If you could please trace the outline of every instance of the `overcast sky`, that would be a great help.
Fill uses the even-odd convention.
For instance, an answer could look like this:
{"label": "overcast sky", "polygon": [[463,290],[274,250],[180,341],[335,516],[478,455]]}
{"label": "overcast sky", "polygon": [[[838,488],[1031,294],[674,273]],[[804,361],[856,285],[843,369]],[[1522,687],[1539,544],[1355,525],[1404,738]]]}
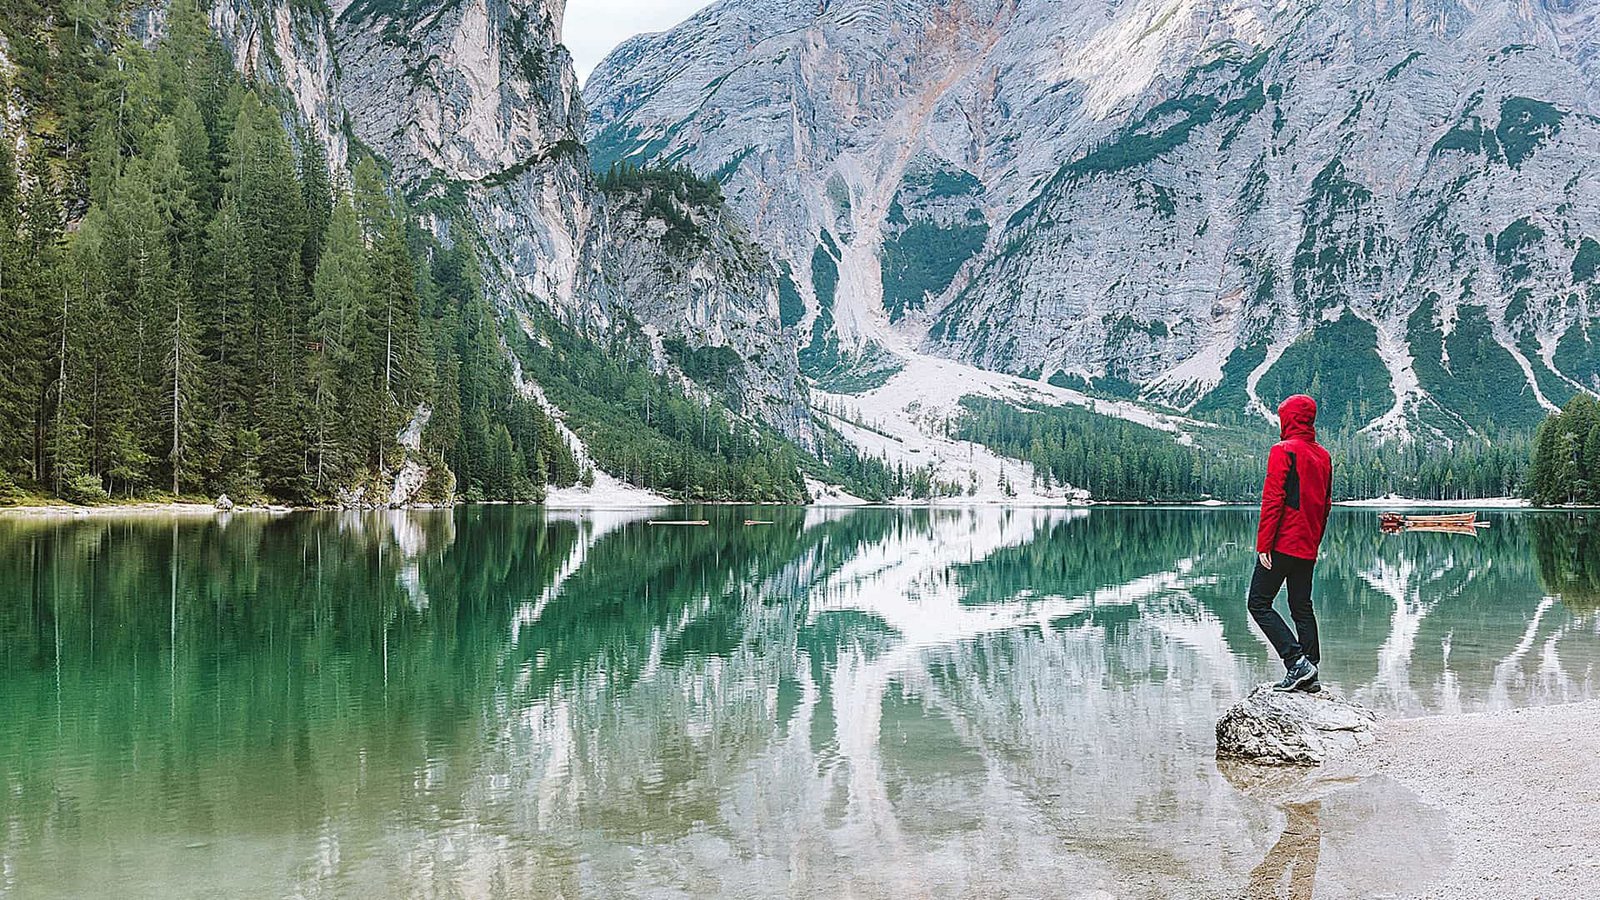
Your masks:
{"label": "overcast sky", "polygon": [[616,46],[634,34],[666,30],[688,18],[694,12],[708,4],[710,0],[568,0],[564,23],[563,40],[573,57],[579,83],[586,81],[593,68]]}

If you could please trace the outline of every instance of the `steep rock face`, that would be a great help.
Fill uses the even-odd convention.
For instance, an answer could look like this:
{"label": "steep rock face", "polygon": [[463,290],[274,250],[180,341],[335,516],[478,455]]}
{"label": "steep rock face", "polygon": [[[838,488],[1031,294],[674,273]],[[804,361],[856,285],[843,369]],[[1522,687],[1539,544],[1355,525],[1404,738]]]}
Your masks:
{"label": "steep rock face", "polygon": [[599,264],[593,259],[594,203],[581,141],[583,112],[569,58],[557,39],[564,4],[557,0],[430,0],[418,4],[381,0],[337,0],[325,8],[274,0],[225,0],[212,7],[211,22],[240,69],[279,87],[301,123],[327,145],[334,169],[345,169],[352,142],[365,146],[386,162],[393,183],[430,216],[430,225],[448,240],[452,224],[472,224],[497,264],[487,274],[506,297],[527,295],[579,324],[594,319],[584,285]]}
{"label": "steep rock face", "polygon": [[742,226],[719,201],[689,197],[689,191],[665,175],[641,177],[642,185],[609,185],[605,195],[609,251],[602,273],[606,296],[625,299],[632,314],[660,339],[660,353],[703,388],[721,396],[734,411],[753,416],[808,444],[811,434],[805,397],[794,389],[800,376],[791,336],[769,326],[779,320],[779,282],[770,257],[750,241]]}
{"label": "steep rock face", "polygon": [[804,328],[824,321],[817,340],[840,340],[848,350],[872,344],[882,280],[876,259],[884,230],[907,227],[924,217],[899,190],[901,176],[916,163],[932,177],[949,168],[936,159],[921,159],[925,134],[944,113],[937,109],[950,83],[971,75],[1015,12],[1014,2],[947,3],[936,0],[896,0],[892,3],[738,0],[713,5],[672,33],[635,38],[618,49],[590,78],[590,148],[600,166],[615,160],[683,162],[724,182],[731,202],[748,218],[759,241],[786,259],[807,305]]}
{"label": "steep rock face", "polygon": [[340,70],[339,89],[353,136],[392,163],[397,180],[422,206],[431,203],[443,214],[466,211],[498,265],[508,290],[536,298],[578,324],[598,318],[586,290],[597,260],[595,212],[582,145],[582,108],[568,56],[557,40],[562,3],[543,0],[436,0],[418,5],[359,0],[338,11],[334,30]]}
{"label": "steep rock face", "polygon": [[1363,0],[1326,4],[1207,0],[1065,3],[1047,0],[721,1],[671,32],[632,39],[597,69],[586,88],[589,139],[598,159],[679,161],[719,178],[760,239],[787,261],[804,297],[814,341],[926,348],[997,369],[1205,413],[1268,412],[1275,395],[1321,375],[1319,387],[1350,402],[1335,405],[1337,422],[1387,435],[1443,437],[1501,424],[1529,424],[1580,387],[1600,388],[1592,331],[1600,314],[1600,180],[1591,176],[1600,141],[1600,33],[1594,9],[1581,3],[1473,4],[1434,0],[1397,9]]}
{"label": "steep rock face", "polygon": [[1323,390],[1356,400],[1346,425],[1443,435],[1493,424],[1531,425],[1575,390],[1583,374],[1554,360],[1563,337],[1586,329],[1593,305],[1570,271],[1582,240],[1600,228],[1600,186],[1581,176],[1600,143],[1592,88],[1576,52],[1562,45],[1557,12],[1518,15],[1498,6],[1473,15],[1453,4],[1425,4],[1409,20],[1359,4],[1316,7],[1273,33],[1270,43],[1214,50],[1136,106],[1124,125],[1098,144],[1077,153],[1013,219],[1007,244],[994,249],[934,324],[929,337],[986,365],[1135,384],[1147,395],[1187,409],[1244,403],[1260,412],[1319,372]]}
{"label": "steep rock face", "polygon": [[[226,0],[212,9],[212,23],[240,67],[282,88],[300,121],[330,146],[330,159],[341,169],[356,144],[384,160],[392,180],[442,239],[476,238],[487,252],[486,281],[506,311],[528,302],[543,304],[572,328],[603,332],[623,316],[633,316],[662,336],[695,347],[729,347],[747,362],[732,375],[734,396],[748,400],[747,411],[807,442],[811,431],[796,379],[793,343],[781,339],[771,260],[747,243],[734,219],[721,209],[703,217],[708,240],[693,261],[662,258],[650,229],[627,215],[627,202],[608,202],[597,189],[583,141],[585,115],[567,51],[558,42],[565,0],[338,0],[325,8],[274,0]],[[610,209],[622,214],[614,228]]]}

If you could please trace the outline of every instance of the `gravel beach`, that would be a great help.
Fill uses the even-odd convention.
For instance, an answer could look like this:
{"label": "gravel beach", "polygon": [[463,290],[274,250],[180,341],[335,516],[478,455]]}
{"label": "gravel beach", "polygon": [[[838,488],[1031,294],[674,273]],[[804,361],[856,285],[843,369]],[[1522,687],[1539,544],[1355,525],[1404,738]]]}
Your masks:
{"label": "gravel beach", "polygon": [[1600,877],[1600,859],[1592,850],[1600,840],[1600,701],[1490,713],[1397,720],[1382,723],[1378,742],[1326,771],[1329,777],[1357,775],[1386,776],[1413,792],[1425,804],[1442,812],[1454,846],[1453,859],[1440,876],[1400,895],[1419,898],[1564,898],[1592,896]]}
{"label": "gravel beach", "polygon": [[51,519],[103,517],[181,515],[186,516],[217,516],[220,512],[213,503],[158,502],[132,502],[85,506],[58,504],[0,507],[0,518],[31,519]]}

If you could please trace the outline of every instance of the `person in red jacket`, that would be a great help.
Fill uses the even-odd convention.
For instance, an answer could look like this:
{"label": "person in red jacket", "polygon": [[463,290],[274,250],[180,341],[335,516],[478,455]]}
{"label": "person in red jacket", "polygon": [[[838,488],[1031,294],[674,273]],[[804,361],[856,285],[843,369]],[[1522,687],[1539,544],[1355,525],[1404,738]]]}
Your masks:
{"label": "person in red jacket", "polygon": [[[1320,651],[1312,595],[1313,573],[1329,513],[1332,466],[1329,453],[1317,441],[1314,424],[1318,406],[1310,396],[1296,395],[1285,400],[1278,409],[1282,440],[1270,449],[1256,545],[1257,560],[1248,595],[1248,610],[1282,659],[1287,669],[1286,677],[1275,686],[1277,690],[1319,692],[1318,670]],[[1287,582],[1288,602],[1294,626],[1292,630],[1274,608],[1275,597]]]}

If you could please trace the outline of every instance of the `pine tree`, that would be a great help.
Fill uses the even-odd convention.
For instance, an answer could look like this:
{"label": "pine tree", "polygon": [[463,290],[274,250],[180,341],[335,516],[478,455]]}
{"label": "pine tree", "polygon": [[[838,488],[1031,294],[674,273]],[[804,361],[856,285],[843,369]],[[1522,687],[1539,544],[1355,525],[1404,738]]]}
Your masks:
{"label": "pine tree", "polygon": [[[81,421],[68,403],[69,358],[71,351],[68,288],[60,279],[62,220],[62,205],[53,173],[42,148],[36,147],[30,156],[21,222],[21,247],[25,263],[21,270],[22,303],[19,313],[21,344],[12,351],[37,353],[34,362],[23,370],[22,391],[32,397],[33,456],[30,475],[37,481],[48,482],[58,494],[66,482],[63,476],[80,474],[87,466]],[[59,307],[60,315],[51,315]]]}
{"label": "pine tree", "polygon": [[32,458],[33,411],[36,400],[41,324],[32,279],[36,276],[28,262],[22,234],[24,200],[10,141],[0,141],[0,342],[8,351],[0,355],[0,477],[13,476],[33,477]]}
{"label": "pine tree", "polygon": [[190,187],[190,197],[195,209],[207,217],[214,211],[217,203],[217,181],[213,161],[214,152],[199,106],[192,98],[185,97],[179,102],[171,120],[178,158],[187,176]]}
{"label": "pine tree", "polygon": [[1600,498],[1600,466],[1600,455],[1594,451],[1600,443],[1600,406],[1593,397],[1581,391],[1568,402],[1565,409],[1548,417],[1537,429],[1528,476],[1528,497],[1539,506],[1575,502],[1593,502]]}
{"label": "pine tree", "polygon": [[1587,503],[1600,503],[1600,422],[1590,427],[1584,443],[1582,468],[1587,490],[1580,499]]}
{"label": "pine tree", "polygon": [[347,389],[367,380],[366,362],[360,355],[369,291],[367,257],[353,207],[347,198],[341,198],[331,211],[326,241],[313,285],[313,312],[310,323],[312,355],[309,366],[313,429],[312,447],[315,460],[314,486],[319,490],[348,478],[358,454],[359,435],[352,425],[369,412],[361,408],[362,394],[352,395]]}
{"label": "pine tree", "polygon": [[484,489],[486,496],[490,499],[501,500],[514,498],[515,489],[515,468],[513,448],[510,433],[503,423],[494,426],[490,440]]}
{"label": "pine tree", "polygon": [[299,170],[306,211],[307,232],[303,248],[303,265],[307,279],[314,277],[333,209],[334,197],[325,150],[316,136],[308,131],[301,131],[299,142],[302,150],[299,162]]}
{"label": "pine tree", "polygon": [[186,487],[200,488],[201,480],[199,445],[204,441],[204,409],[202,399],[205,384],[198,344],[198,327],[192,307],[186,314],[187,299],[180,293],[174,300],[173,318],[167,376],[171,384],[170,417],[172,440],[168,458],[171,471],[172,494],[181,494]]}

